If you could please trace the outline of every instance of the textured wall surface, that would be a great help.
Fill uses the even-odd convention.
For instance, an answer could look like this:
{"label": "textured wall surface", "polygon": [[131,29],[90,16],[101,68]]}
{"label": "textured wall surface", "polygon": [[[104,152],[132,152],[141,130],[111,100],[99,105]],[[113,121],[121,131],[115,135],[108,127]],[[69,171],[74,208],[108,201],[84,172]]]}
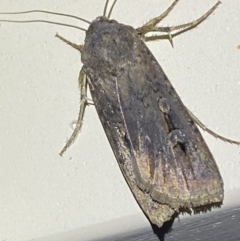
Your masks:
{"label": "textured wall surface", "polygon": [[[0,23],[0,110],[1,114],[0,127],[1,132],[0,139],[0,208],[1,212],[0,227],[0,240],[24,240],[45,238],[41,240],[63,240],[67,237],[69,241],[74,240],[89,240],[120,233],[137,232],[150,228],[148,222],[133,198],[122,176],[93,106],[87,107],[83,128],[75,144],[61,158],[58,154],[72,130],[69,124],[77,118],[79,106],[78,75],[81,65],[78,52],[53,37],[56,32],[76,43],[84,43],[84,32],[66,27],[43,24],[20,24]],[[174,49],[167,40],[147,44],[157,59],[185,104],[201,121],[216,132],[233,139],[240,139],[240,77],[240,50],[236,48],[240,43],[240,9],[238,0],[223,0],[219,8],[204,22],[197,28],[174,39]],[[240,147],[224,143],[203,132],[204,137],[218,164],[225,183],[226,198],[223,209],[216,211],[220,214],[227,208],[239,207],[240,189]],[[19,11],[38,9],[68,13],[92,20],[102,13],[104,2],[99,0],[39,1],[24,1],[10,0],[1,2],[1,11]],[[161,12],[172,2],[159,0],[143,1],[118,1],[111,17],[121,22],[138,27]],[[201,0],[195,1],[181,0],[169,17],[161,25],[169,26],[187,22],[196,19],[217,2],[215,0]],[[1,16],[0,18],[29,19],[47,19],[87,27],[87,25],[72,20],[36,14],[21,16]],[[215,219],[210,220],[209,227],[216,225]],[[196,232],[205,232],[200,224]],[[197,217],[190,218],[194,224]],[[179,225],[181,229],[182,221]]]}

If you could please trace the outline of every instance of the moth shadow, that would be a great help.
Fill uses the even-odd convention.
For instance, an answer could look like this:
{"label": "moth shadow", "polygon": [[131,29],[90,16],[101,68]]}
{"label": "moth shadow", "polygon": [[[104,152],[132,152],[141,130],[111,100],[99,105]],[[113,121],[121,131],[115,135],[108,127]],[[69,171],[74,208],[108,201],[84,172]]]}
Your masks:
{"label": "moth shadow", "polygon": [[157,225],[150,223],[152,228],[153,233],[158,237],[159,241],[164,241],[165,239],[165,235],[170,233],[172,230],[172,228],[175,218],[177,218],[178,215],[174,216],[173,215],[172,219],[169,220],[163,223],[162,227],[158,227]]}

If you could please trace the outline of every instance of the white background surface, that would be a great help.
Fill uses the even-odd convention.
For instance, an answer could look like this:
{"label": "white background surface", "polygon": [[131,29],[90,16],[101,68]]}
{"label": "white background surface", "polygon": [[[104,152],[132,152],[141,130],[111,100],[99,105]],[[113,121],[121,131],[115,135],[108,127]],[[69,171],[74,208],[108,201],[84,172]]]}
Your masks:
{"label": "white background surface", "polygon": [[[80,241],[94,237],[99,237],[109,231],[114,233],[126,229],[131,229],[149,225],[132,196],[122,176],[93,106],[87,108],[82,131],[76,142],[62,158],[58,153],[71,133],[70,123],[77,118],[79,106],[78,75],[81,65],[80,54],[54,37],[56,31],[75,43],[84,43],[84,33],[73,29],[43,24],[20,24],[0,23],[0,132],[0,208],[1,212],[0,225],[0,240],[25,240],[59,234],[72,233],[72,238],[76,232]],[[240,43],[240,9],[238,0],[225,1],[210,17],[197,28],[174,39],[174,50],[167,40],[148,44],[185,104],[206,125],[221,134],[234,139],[240,139],[240,50],[236,48]],[[218,164],[225,183],[226,197],[225,206],[239,202],[240,194],[240,147],[224,143],[208,135],[203,134]],[[20,11],[34,9],[42,9],[73,14],[91,20],[102,14],[104,1],[90,0],[46,1],[27,1],[1,0],[1,11]],[[143,1],[118,1],[111,17],[121,22],[138,27],[148,20],[162,12],[172,2],[159,0]],[[197,18],[217,2],[214,0],[194,1],[182,0],[167,19],[161,24],[168,26],[188,22]],[[110,229],[109,223],[121,218],[125,220],[121,227],[119,222],[116,230]],[[24,17],[42,19],[44,15],[33,14]],[[97,234],[97,229],[91,229],[101,224],[101,230]],[[63,22],[78,24],[67,19],[63,19]],[[126,224],[127,220],[133,220],[130,226]],[[61,18],[54,18],[50,19],[60,22]],[[88,27],[80,22],[79,26]],[[17,19],[24,19],[23,15]]]}

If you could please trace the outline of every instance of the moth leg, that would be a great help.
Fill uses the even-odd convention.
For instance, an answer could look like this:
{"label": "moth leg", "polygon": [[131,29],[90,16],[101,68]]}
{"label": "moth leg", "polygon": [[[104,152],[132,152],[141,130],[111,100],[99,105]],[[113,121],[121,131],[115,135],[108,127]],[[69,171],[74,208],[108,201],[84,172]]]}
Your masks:
{"label": "moth leg", "polygon": [[188,112],[196,124],[205,131],[209,133],[211,135],[218,139],[222,140],[222,141],[237,145],[240,145],[240,141],[236,141],[225,137],[220,135],[217,133],[208,128],[193,114],[190,110],[186,108],[188,111]]}
{"label": "moth leg", "polygon": [[77,122],[74,130],[72,134],[67,142],[59,154],[62,156],[65,151],[73,144],[77,137],[81,129],[83,122],[83,118],[85,109],[88,104],[87,91],[87,80],[85,70],[83,65],[80,72],[78,82],[79,80],[79,87],[81,92],[80,99],[80,109]]}
{"label": "moth leg", "polygon": [[61,36],[57,33],[57,34],[54,36],[58,38],[67,44],[79,51],[81,52],[79,53],[82,53],[83,45],[78,45],[74,43],[73,43]]}
{"label": "moth leg", "polygon": [[[77,120],[73,120],[70,124],[71,125],[69,125],[72,130],[76,129],[75,128],[74,126],[79,122]],[[94,103],[92,99],[88,98],[86,98],[87,102],[87,105],[94,105]]]}
{"label": "moth leg", "polygon": [[152,19],[145,24],[139,28],[136,29],[138,33],[139,32],[142,35],[144,35],[149,32],[153,31],[155,30],[152,30],[157,28],[156,25],[166,17],[175,6],[179,0],[175,0],[169,7],[167,10],[166,10],[160,15],[159,16]]}
{"label": "moth leg", "polygon": [[[141,27],[136,29],[136,30],[141,36],[145,41],[155,41],[153,40],[168,38],[173,46],[172,38],[180,34],[196,27],[202,22],[210,15],[211,15],[214,10],[222,3],[219,1],[204,14],[201,17],[194,21],[188,23],[175,26],[165,27],[160,27],[156,26],[171,10],[176,4],[179,1],[175,0],[171,6],[162,14],[160,16],[153,19]],[[163,32],[167,33],[167,35],[163,35],[148,37],[146,37],[146,34],[150,32]],[[177,32],[173,34],[170,33],[177,30],[181,30]],[[171,9],[170,10],[170,11],[167,10]]]}

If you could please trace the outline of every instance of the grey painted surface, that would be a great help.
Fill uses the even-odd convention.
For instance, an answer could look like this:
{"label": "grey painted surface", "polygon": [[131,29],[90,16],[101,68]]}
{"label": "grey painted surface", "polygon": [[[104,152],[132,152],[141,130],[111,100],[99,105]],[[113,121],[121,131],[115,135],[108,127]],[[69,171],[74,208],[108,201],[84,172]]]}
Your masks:
{"label": "grey painted surface", "polygon": [[98,241],[150,241],[155,241],[159,240],[172,241],[182,240],[187,241],[240,241],[240,206],[236,206],[238,207],[223,209],[219,209],[219,211],[204,214],[187,218],[183,220],[178,220],[176,219],[174,223],[170,232],[163,237],[164,232],[162,230],[158,230],[159,238],[149,228],[137,231],[133,233],[116,235],[117,236],[107,237],[102,239],[98,239]]}

